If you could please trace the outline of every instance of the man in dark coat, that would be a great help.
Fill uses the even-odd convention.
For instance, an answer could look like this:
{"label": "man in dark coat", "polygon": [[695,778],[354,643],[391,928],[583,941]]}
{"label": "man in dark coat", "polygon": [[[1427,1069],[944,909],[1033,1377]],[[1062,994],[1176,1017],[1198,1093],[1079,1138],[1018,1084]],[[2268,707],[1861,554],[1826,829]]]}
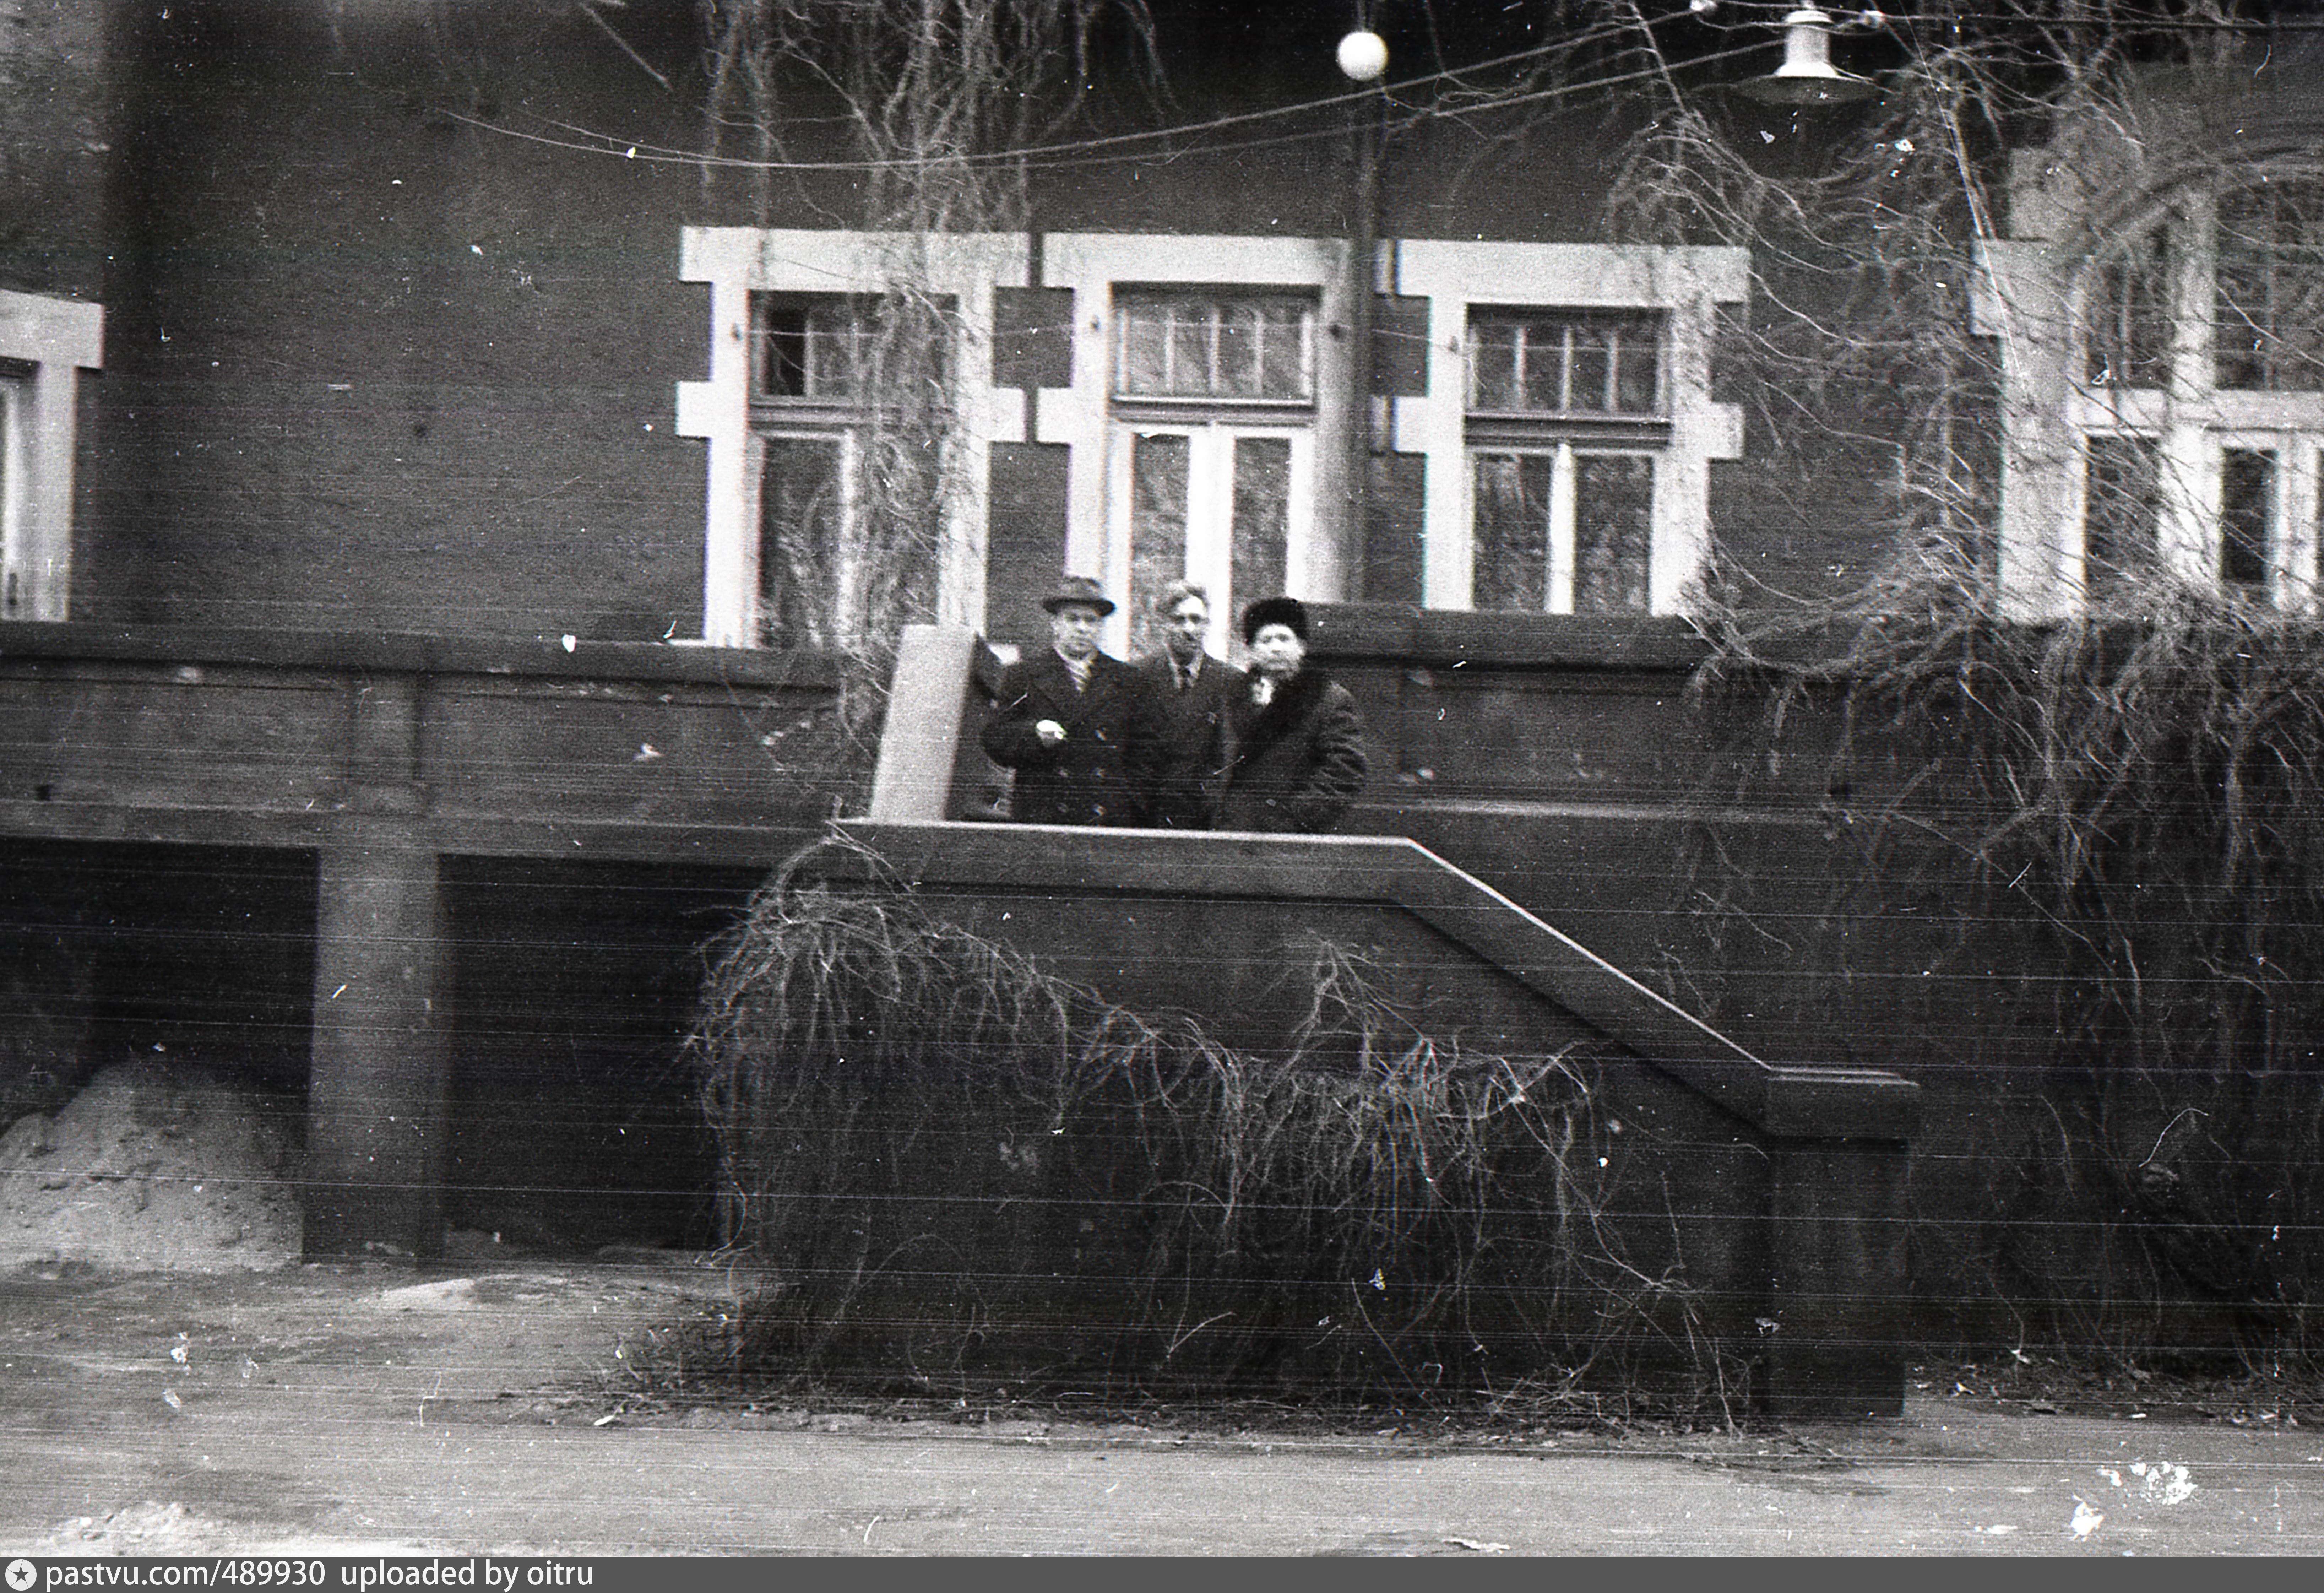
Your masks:
{"label": "man in dark coat", "polygon": [[1020,822],[1085,825],[1129,825],[1139,821],[1126,761],[1140,688],[1135,670],[1097,650],[1098,625],[1115,607],[1091,578],[1068,576],[1042,605],[1051,616],[1052,646],[1007,670],[995,709],[981,734],[983,749],[995,762],[1016,771],[1011,817]]}
{"label": "man in dark coat", "polygon": [[1204,650],[1211,616],[1205,589],[1193,583],[1176,580],[1164,588],[1154,607],[1164,623],[1165,648],[1138,665],[1144,687],[1143,717],[1132,752],[1132,777],[1141,795],[1145,823],[1157,828],[1204,830],[1213,827],[1222,794],[1226,756],[1226,723],[1231,698],[1242,681],[1240,673]]}
{"label": "man in dark coat", "polygon": [[1360,718],[1351,693],[1323,673],[1305,666],[1310,621],[1303,604],[1286,596],[1254,602],[1244,613],[1242,633],[1253,661],[1231,700],[1229,769],[1219,829],[1281,833],[1324,833],[1337,825],[1363,787],[1368,772]]}

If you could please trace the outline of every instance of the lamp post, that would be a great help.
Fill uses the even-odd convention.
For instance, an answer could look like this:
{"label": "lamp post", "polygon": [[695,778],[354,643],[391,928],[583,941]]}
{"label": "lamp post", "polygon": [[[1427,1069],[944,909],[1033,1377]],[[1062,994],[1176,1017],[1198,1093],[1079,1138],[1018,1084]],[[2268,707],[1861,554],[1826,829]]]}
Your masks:
{"label": "lamp post", "polygon": [[1345,421],[1345,488],[1337,549],[1342,596],[1349,595],[1351,573],[1360,577],[1370,526],[1374,371],[1374,335],[1381,152],[1384,140],[1386,100],[1379,85],[1388,66],[1387,44],[1378,34],[1361,27],[1341,39],[1335,54],[1340,69],[1352,83],[1373,86],[1351,106],[1351,131],[1355,157],[1354,194],[1345,287],[1349,295],[1350,378]]}

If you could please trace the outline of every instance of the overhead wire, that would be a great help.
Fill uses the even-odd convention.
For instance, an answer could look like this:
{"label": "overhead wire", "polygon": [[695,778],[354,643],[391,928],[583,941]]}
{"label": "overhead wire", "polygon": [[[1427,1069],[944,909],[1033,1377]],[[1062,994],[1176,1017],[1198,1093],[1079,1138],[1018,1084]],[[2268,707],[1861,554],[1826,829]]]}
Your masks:
{"label": "overhead wire", "polygon": [[1715,0],[1692,14],[1698,23],[1713,27],[1760,26],[1760,22],[1728,23],[1721,20],[1731,12],[1755,12],[1779,22],[1803,8],[1822,11],[1833,31],[1917,26],[1950,26],[1969,23],[2037,27],[2098,28],[2134,32],[2168,31],[2195,32],[2208,32],[2324,31],[2324,21],[2299,22],[2277,18],[2171,17],[2153,13],[2126,14],[2119,8],[2097,9],[2086,14],[2041,14],[2029,8],[2009,11],[1950,10],[1924,14],[1875,7],[1835,5],[1808,6],[1794,0]]}
{"label": "overhead wire", "polygon": [[[1241,153],[1342,136],[1343,130],[1335,124],[1251,139],[1204,143],[1195,150],[1169,148],[1218,130],[1327,112],[1368,102],[1383,94],[1413,123],[1452,115],[1472,116],[1600,92],[1663,75],[1658,65],[1485,97],[1451,108],[1405,105],[1397,97],[1471,76],[1629,34],[1631,28],[1609,26],[1589,34],[1388,85],[1180,125],[1007,150],[911,160],[784,161],[733,156],[629,139],[543,117],[546,125],[579,136],[567,139],[526,131],[449,108],[446,117],[503,136],[581,153],[648,162],[746,171],[841,173],[890,170],[919,164],[983,165],[1004,163],[1047,171],[1204,154]],[[1767,50],[1766,40],[1690,59],[1689,66],[1713,66]]]}

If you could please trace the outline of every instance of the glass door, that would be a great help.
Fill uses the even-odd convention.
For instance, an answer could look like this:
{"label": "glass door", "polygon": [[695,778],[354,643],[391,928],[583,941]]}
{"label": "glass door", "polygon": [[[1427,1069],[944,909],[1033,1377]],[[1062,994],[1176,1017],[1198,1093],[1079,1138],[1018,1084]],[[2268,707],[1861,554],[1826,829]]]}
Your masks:
{"label": "glass door", "polygon": [[1117,430],[1114,447],[1111,570],[1128,572],[1123,592],[1130,656],[1142,658],[1163,645],[1152,607],[1170,581],[1188,579],[1207,588],[1213,617],[1211,651],[1228,657],[1239,609],[1252,600],[1289,591],[1300,570],[1312,514],[1310,499],[1312,436],[1304,429],[1215,424],[1176,425],[1133,424]]}

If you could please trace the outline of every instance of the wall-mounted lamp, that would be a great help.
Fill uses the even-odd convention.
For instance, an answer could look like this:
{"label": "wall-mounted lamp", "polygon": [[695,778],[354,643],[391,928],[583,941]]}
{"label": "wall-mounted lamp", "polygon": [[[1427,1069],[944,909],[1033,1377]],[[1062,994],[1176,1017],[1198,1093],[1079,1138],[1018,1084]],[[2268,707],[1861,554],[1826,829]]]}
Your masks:
{"label": "wall-mounted lamp", "polygon": [[1797,107],[1848,104],[1873,97],[1882,92],[1874,81],[1834,69],[1829,59],[1831,16],[1820,10],[1804,8],[1791,12],[1785,18],[1785,60],[1773,74],[1735,85],[1733,91],[1764,104]]}

